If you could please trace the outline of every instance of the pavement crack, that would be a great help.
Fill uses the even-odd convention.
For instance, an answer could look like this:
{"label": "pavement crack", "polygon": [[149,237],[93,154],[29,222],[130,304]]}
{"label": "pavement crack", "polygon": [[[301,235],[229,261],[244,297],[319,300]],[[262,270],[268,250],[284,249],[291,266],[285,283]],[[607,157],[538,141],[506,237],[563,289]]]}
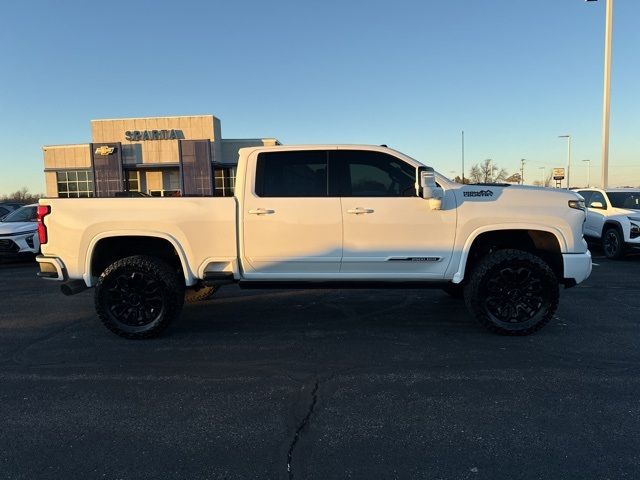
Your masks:
{"label": "pavement crack", "polygon": [[13,351],[7,358],[0,359],[0,365],[4,366],[8,363],[12,363],[20,365],[25,365],[25,363],[21,357],[30,349],[36,345],[50,340],[63,333],[69,329],[85,321],[84,319],[80,319],[71,322],[71,323],[64,325],[38,337],[25,345],[20,346]]}
{"label": "pavement crack", "polygon": [[303,430],[308,424],[312,415],[317,402],[318,397],[317,394],[319,386],[319,380],[316,379],[314,387],[311,393],[311,402],[305,416],[298,426],[289,447],[287,458],[287,471],[289,480],[294,478],[292,466],[294,451]]}

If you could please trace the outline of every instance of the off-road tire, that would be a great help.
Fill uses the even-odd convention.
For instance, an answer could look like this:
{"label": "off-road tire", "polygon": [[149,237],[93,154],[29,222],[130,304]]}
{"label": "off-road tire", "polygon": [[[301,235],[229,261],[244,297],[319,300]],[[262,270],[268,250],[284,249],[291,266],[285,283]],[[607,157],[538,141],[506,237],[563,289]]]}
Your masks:
{"label": "off-road tire", "polygon": [[185,303],[190,304],[199,302],[204,301],[209,299],[216,293],[220,286],[208,286],[197,289],[190,288],[185,290]]}
{"label": "off-road tire", "polygon": [[610,259],[620,259],[625,255],[624,240],[623,235],[617,227],[607,227],[602,236],[602,250],[606,257]]}
{"label": "off-road tire", "polygon": [[98,316],[104,325],[115,334],[128,339],[144,339],[157,336],[165,330],[171,322],[179,317],[184,301],[184,281],[176,270],[160,259],[151,256],[137,255],[120,259],[109,266],[101,275],[95,288],[95,306]]}
{"label": "off-road tire", "polygon": [[451,297],[457,299],[464,299],[464,286],[461,284],[450,283],[441,289],[445,292]]}
{"label": "off-road tire", "polygon": [[532,253],[513,249],[504,249],[488,254],[476,265],[464,290],[465,304],[474,317],[485,327],[491,331],[506,335],[527,335],[538,331],[550,321],[557,309],[559,300],[559,282],[557,276],[546,262]]}

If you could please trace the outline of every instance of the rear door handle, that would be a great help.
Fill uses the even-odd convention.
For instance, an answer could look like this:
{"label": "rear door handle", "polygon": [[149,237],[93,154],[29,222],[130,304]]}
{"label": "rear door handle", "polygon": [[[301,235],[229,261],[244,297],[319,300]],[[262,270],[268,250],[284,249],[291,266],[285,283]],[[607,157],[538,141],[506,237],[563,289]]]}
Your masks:
{"label": "rear door handle", "polygon": [[348,208],[347,213],[359,215],[360,214],[367,214],[372,213],[375,211],[373,209],[367,208],[355,207],[357,208],[349,209]]}
{"label": "rear door handle", "polygon": [[251,209],[247,212],[250,214],[261,215],[266,215],[275,213],[275,210],[270,209],[258,208],[256,209]]}

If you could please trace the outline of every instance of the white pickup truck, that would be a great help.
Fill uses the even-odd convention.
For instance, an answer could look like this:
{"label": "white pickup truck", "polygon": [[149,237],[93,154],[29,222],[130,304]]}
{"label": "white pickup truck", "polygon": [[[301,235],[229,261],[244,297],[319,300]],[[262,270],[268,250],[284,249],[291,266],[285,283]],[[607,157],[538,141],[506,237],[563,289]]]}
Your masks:
{"label": "white pickup truck", "polygon": [[62,291],[69,295],[95,286],[95,304],[99,318],[112,332],[127,338],[145,338],[157,335],[180,315],[185,300],[207,298],[220,284],[235,282],[247,288],[442,288],[455,296],[463,296],[469,310],[482,325],[501,334],[522,335],[537,331],[551,319],[558,305],[560,284],[570,288],[586,279],[591,271],[591,256],[582,235],[586,209],[581,196],[569,191],[507,185],[458,185],[435,173],[433,169],[399,152],[382,146],[319,145],[246,148],[240,150],[234,197],[43,199],[39,204],[38,225],[42,254],[38,259],[41,277],[64,281]]}

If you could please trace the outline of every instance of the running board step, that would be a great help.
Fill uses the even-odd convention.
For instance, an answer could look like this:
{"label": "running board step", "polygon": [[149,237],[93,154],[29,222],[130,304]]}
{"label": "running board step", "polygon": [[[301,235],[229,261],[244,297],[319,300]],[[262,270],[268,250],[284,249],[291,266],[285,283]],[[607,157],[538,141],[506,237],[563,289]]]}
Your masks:
{"label": "running board step", "polygon": [[235,282],[233,272],[205,272],[205,274],[202,283],[206,286],[213,286],[231,283]]}
{"label": "running board step", "polygon": [[241,289],[441,289],[450,284],[450,282],[438,281],[370,281],[365,280],[329,281],[311,281],[307,280],[297,281],[259,281],[241,280],[237,283]]}

